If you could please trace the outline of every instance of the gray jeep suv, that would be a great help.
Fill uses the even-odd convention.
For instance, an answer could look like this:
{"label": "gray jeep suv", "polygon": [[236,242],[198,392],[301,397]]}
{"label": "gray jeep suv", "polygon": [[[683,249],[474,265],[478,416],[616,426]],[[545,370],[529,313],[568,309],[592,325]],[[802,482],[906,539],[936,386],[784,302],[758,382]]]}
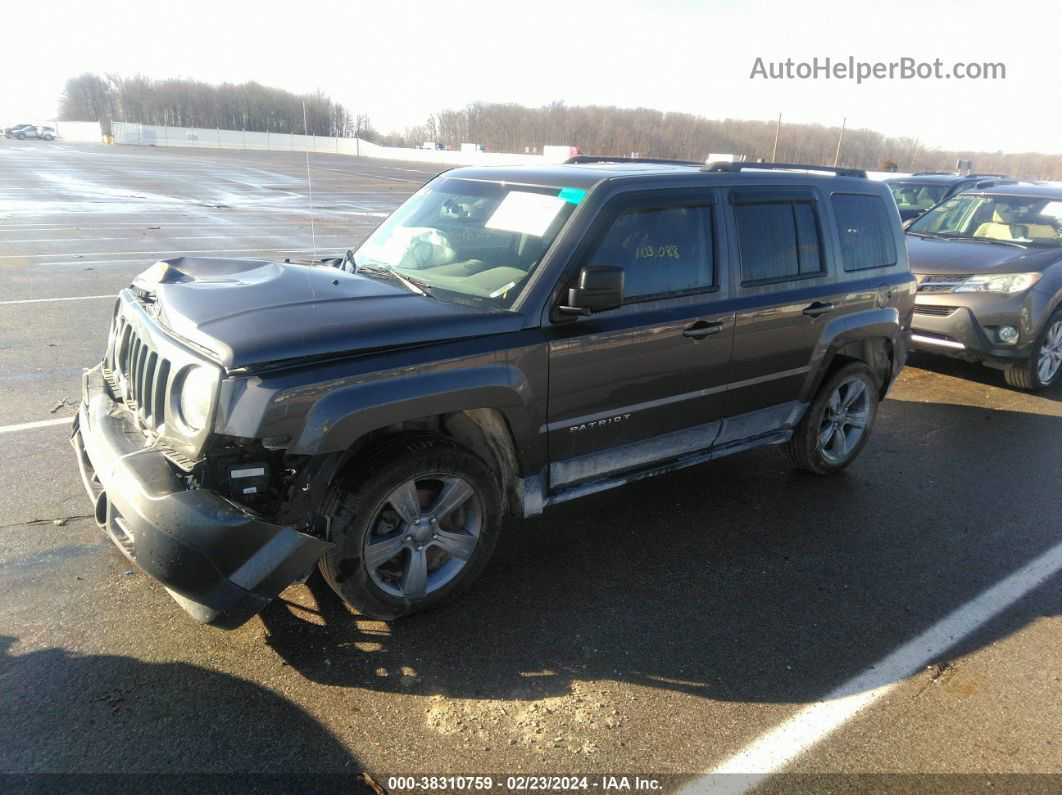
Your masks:
{"label": "gray jeep suv", "polygon": [[486,563],[507,517],[538,515],[548,506],[760,445],[781,443],[794,465],[821,475],[847,467],[866,445],[880,401],[905,363],[915,286],[895,205],[886,187],[850,170],[764,164],[696,164],[579,158],[577,163],[547,167],[462,168],[444,173],[420,189],[345,259],[307,264],[192,258],[159,261],[119,295],[104,360],[85,374],[82,400],[72,440],[97,520],[128,559],[159,580],[199,620],[229,627],[240,624],[317,565],[338,595],[366,615],[389,619],[429,607],[465,588]]}

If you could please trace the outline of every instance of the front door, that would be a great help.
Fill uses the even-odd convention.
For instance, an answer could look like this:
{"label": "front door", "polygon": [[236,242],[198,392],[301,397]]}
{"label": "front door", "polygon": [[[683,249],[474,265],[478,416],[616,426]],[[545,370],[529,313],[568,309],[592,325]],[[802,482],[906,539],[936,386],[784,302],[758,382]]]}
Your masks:
{"label": "front door", "polygon": [[612,265],[624,268],[624,304],[617,309],[547,326],[550,356],[548,427],[551,491],[614,475],[711,446],[718,431],[725,393],[734,322],[728,295],[725,243],[717,233],[715,193],[704,191],[675,200],[673,191],[666,196],[648,191],[611,202],[591,231],[583,253],[577,254],[578,266]]}

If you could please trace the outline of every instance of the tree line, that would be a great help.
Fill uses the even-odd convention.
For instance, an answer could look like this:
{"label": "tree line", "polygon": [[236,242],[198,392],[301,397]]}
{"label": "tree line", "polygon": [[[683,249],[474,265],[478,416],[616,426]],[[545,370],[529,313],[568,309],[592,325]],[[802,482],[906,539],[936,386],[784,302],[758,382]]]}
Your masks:
{"label": "tree line", "polygon": [[710,119],[692,114],[609,106],[569,106],[559,101],[538,108],[509,103],[474,102],[461,109],[445,109],[430,115],[424,124],[380,136],[366,114],[354,114],[322,93],[302,95],[252,82],[215,85],[184,78],[157,79],[86,73],[68,80],[60,101],[60,119],[101,121],[106,133],[111,120],[163,125],[287,133],[307,131],[315,135],[356,137],[392,146],[418,146],[430,140],[457,150],[461,143],[478,143],[490,151],[518,153],[541,152],[544,145],[577,145],[585,154],[668,158],[703,161],[712,153],[744,155],[748,159],[821,164],[832,164],[841,138],[838,165],[882,170],[917,171],[952,171],[958,160],[972,160],[975,171],[1041,179],[1062,179],[1062,155],[945,150],[927,147],[914,137],[890,137],[869,129],[846,129],[816,124],[792,124],[740,119]]}
{"label": "tree line", "polygon": [[287,133],[292,132],[328,136],[360,136],[368,141],[376,136],[367,117],[355,115],[322,93],[299,94],[253,82],[215,85],[186,78],[153,79],[138,75],[130,77],[84,73],[67,81],[59,103],[60,119],[100,121],[107,133],[111,121],[136,122],[145,124]]}
{"label": "tree line", "polygon": [[[543,145],[566,144],[580,147],[585,154],[621,156],[633,155],[703,161],[712,153],[744,155],[749,160],[771,160],[774,147],[777,122],[733,119],[714,120],[687,113],[664,112],[647,108],[622,108],[611,106],[569,106],[559,101],[536,109],[516,104],[476,102],[458,110],[447,109],[431,115],[424,124],[379,138],[381,144],[415,147],[426,141],[435,141],[456,149],[463,142],[483,144],[488,151],[517,152],[540,152]],[[958,159],[971,160],[978,173],[997,173],[1036,179],[1062,179],[1062,155],[968,151],[929,148],[913,137],[892,137],[867,129],[841,129],[840,125],[780,124],[775,161],[832,165],[841,138],[838,165],[876,170],[923,171],[953,171]]]}

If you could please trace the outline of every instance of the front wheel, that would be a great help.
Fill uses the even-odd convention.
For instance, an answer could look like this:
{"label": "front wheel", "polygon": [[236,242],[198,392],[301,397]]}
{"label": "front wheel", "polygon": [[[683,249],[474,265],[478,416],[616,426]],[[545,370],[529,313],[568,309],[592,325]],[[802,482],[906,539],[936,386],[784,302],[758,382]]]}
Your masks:
{"label": "front wheel", "polygon": [[425,610],[457,594],[471,583],[486,564],[494,548],[501,511],[498,486],[489,468],[478,456],[446,437],[431,435],[398,438],[378,449],[358,470],[332,488],[325,510],[330,517],[330,539],[335,545],[318,564],[327,582],[343,600],[367,617],[388,620]]}
{"label": "front wheel", "polygon": [[839,369],[826,380],[795,430],[792,438],[783,446],[788,458],[795,467],[817,474],[829,474],[843,469],[857,457],[867,442],[876,415],[878,404],[878,385],[875,377],[867,365],[861,362],[852,362]]}
{"label": "front wheel", "polygon": [[1047,388],[1057,380],[1062,369],[1062,308],[1053,314],[1046,324],[1028,360],[1004,371],[1005,380],[1010,386],[1031,391]]}

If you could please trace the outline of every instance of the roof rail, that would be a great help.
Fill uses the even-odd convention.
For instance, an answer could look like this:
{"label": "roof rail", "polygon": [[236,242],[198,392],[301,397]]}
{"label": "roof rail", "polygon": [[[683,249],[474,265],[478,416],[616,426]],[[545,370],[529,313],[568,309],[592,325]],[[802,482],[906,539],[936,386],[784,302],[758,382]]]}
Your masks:
{"label": "roof rail", "polygon": [[861,169],[830,166],[785,163],[716,161],[705,164],[701,170],[715,172],[740,172],[744,170],[789,170],[812,171],[831,173],[837,176],[843,176],[861,178],[867,178],[866,170]]}
{"label": "roof rail", "polygon": [[974,186],[975,189],[1006,185],[1039,185],[1044,183],[1033,180],[1018,178],[1003,177],[1005,178],[997,178],[979,179]]}
{"label": "roof rail", "polygon": [[641,157],[595,156],[577,155],[566,160],[564,164],[614,163],[641,163],[663,165],[680,165],[701,166],[700,162],[674,159],[646,158]]}

